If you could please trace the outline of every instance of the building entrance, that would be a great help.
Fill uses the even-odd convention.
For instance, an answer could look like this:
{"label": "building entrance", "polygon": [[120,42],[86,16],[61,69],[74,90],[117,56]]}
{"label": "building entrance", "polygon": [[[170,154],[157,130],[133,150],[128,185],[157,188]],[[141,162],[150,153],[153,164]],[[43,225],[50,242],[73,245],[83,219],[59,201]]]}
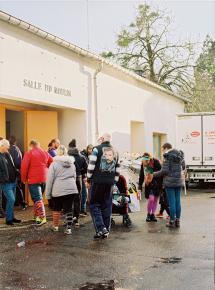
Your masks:
{"label": "building entrance", "polygon": [[6,130],[6,137],[8,140],[13,136],[16,138],[18,147],[19,147],[22,152],[24,152],[25,146],[25,136],[24,123],[25,125],[24,118],[24,112],[22,111],[20,111],[6,110],[6,122],[5,126]]}

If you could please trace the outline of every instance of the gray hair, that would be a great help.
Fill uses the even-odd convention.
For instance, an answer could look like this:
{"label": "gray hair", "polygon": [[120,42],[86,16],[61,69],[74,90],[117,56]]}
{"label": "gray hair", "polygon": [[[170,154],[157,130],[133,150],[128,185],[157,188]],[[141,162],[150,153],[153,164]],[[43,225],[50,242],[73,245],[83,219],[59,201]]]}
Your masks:
{"label": "gray hair", "polygon": [[60,145],[57,150],[57,155],[60,156],[66,156],[67,154],[67,150],[65,146],[64,145]]}
{"label": "gray hair", "polygon": [[0,147],[10,147],[10,144],[8,140],[7,139],[3,139],[1,140],[0,141]]}
{"label": "gray hair", "polygon": [[110,142],[111,140],[111,135],[108,133],[104,133],[102,136],[103,141],[106,142]]}

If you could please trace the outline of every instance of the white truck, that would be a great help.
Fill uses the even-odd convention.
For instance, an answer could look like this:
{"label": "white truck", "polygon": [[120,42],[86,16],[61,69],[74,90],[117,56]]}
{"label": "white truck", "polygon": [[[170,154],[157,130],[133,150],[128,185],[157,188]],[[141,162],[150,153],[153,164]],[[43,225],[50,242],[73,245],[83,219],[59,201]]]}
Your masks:
{"label": "white truck", "polygon": [[177,148],[182,150],[184,152],[185,156],[187,171],[188,182],[197,182],[201,183],[208,182],[215,182],[215,112],[213,113],[189,113],[181,114],[177,116]]}

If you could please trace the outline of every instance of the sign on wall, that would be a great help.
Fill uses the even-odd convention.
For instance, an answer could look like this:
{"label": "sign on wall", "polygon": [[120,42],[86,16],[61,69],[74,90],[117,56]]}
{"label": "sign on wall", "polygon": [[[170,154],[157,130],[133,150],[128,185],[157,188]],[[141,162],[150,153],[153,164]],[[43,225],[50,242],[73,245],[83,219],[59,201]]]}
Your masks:
{"label": "sign on wall", "polygon": [[49,85],[51,84],[43,83],[38,81],[26,79],[23,80],[23,85],[24,87],[36,90],[40,90],[49,93],[53,93],[58,95],[67,96],[71,97],[72,96],[71,91],[70,89],[62,88],[55,86]]}

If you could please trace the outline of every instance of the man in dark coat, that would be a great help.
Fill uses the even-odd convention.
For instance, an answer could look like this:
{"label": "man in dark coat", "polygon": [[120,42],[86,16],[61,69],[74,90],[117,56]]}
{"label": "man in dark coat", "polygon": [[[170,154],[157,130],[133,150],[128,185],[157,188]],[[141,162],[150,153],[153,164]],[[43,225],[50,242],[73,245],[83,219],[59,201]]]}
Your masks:
{"label": "man in dark coat", "polygon": [[21,181],[20,174],[21,165],[22,161],[22,155],[21,151],[17,145],[17,141],[15,137],[13,136],[11,136],[9,141],[10,143],[10,145],[9,152],[13,160],[13,161],[18,173],[19,173],[17,179],[16,195],[17,199],[17,204],[21,204],[23,210],[25,210],[27,208],[27,204],[26,204],[23,191],[24,187]]}
{"label": "man in dark coat", "polygon": [[10,146],[9,141],[5,139],[1,139],[3,140],[0,140],[0,186],[2,190],[7,201],[6,206],[6,224],[11,226],[15,223],[20,223],[21,221],[15,218],[14,215],[15,192],[16,188],[17,175],[17,171],[12,158],[8,151]]}
{"label": "man in dark coat", "polygon": [[79,194],[77,195],[76,196],[74,202],[74,219],[73,221],[76,227],[79,227],[79,219],[81,207],[81,201],[82,185],[83,179],[87,178],[86,177],[87,169],[87,162],[84,156],[80,154],[80,153],[76,146],[76,140],[74,139],[69,143],[68,154],[69,156],[73,156],[75,160],[76,174],[76,183],[78,190]]}
{"label": "man in dark coat", "polygon": [[120,173],[120,167],[118,154],[110,143],[111,137],[109,134],[104,134],[102,138],[102,143],[94,148],[92,154],[89,159],[88,171],[87,175],[88,181],[88,187],[90,187],[90,206],[91,214],[95,229],[96,233],[93,239],[107,238],[109,234],[110,230],[110,225],[112,210],[112,188],[114,183],[118,181]]}

